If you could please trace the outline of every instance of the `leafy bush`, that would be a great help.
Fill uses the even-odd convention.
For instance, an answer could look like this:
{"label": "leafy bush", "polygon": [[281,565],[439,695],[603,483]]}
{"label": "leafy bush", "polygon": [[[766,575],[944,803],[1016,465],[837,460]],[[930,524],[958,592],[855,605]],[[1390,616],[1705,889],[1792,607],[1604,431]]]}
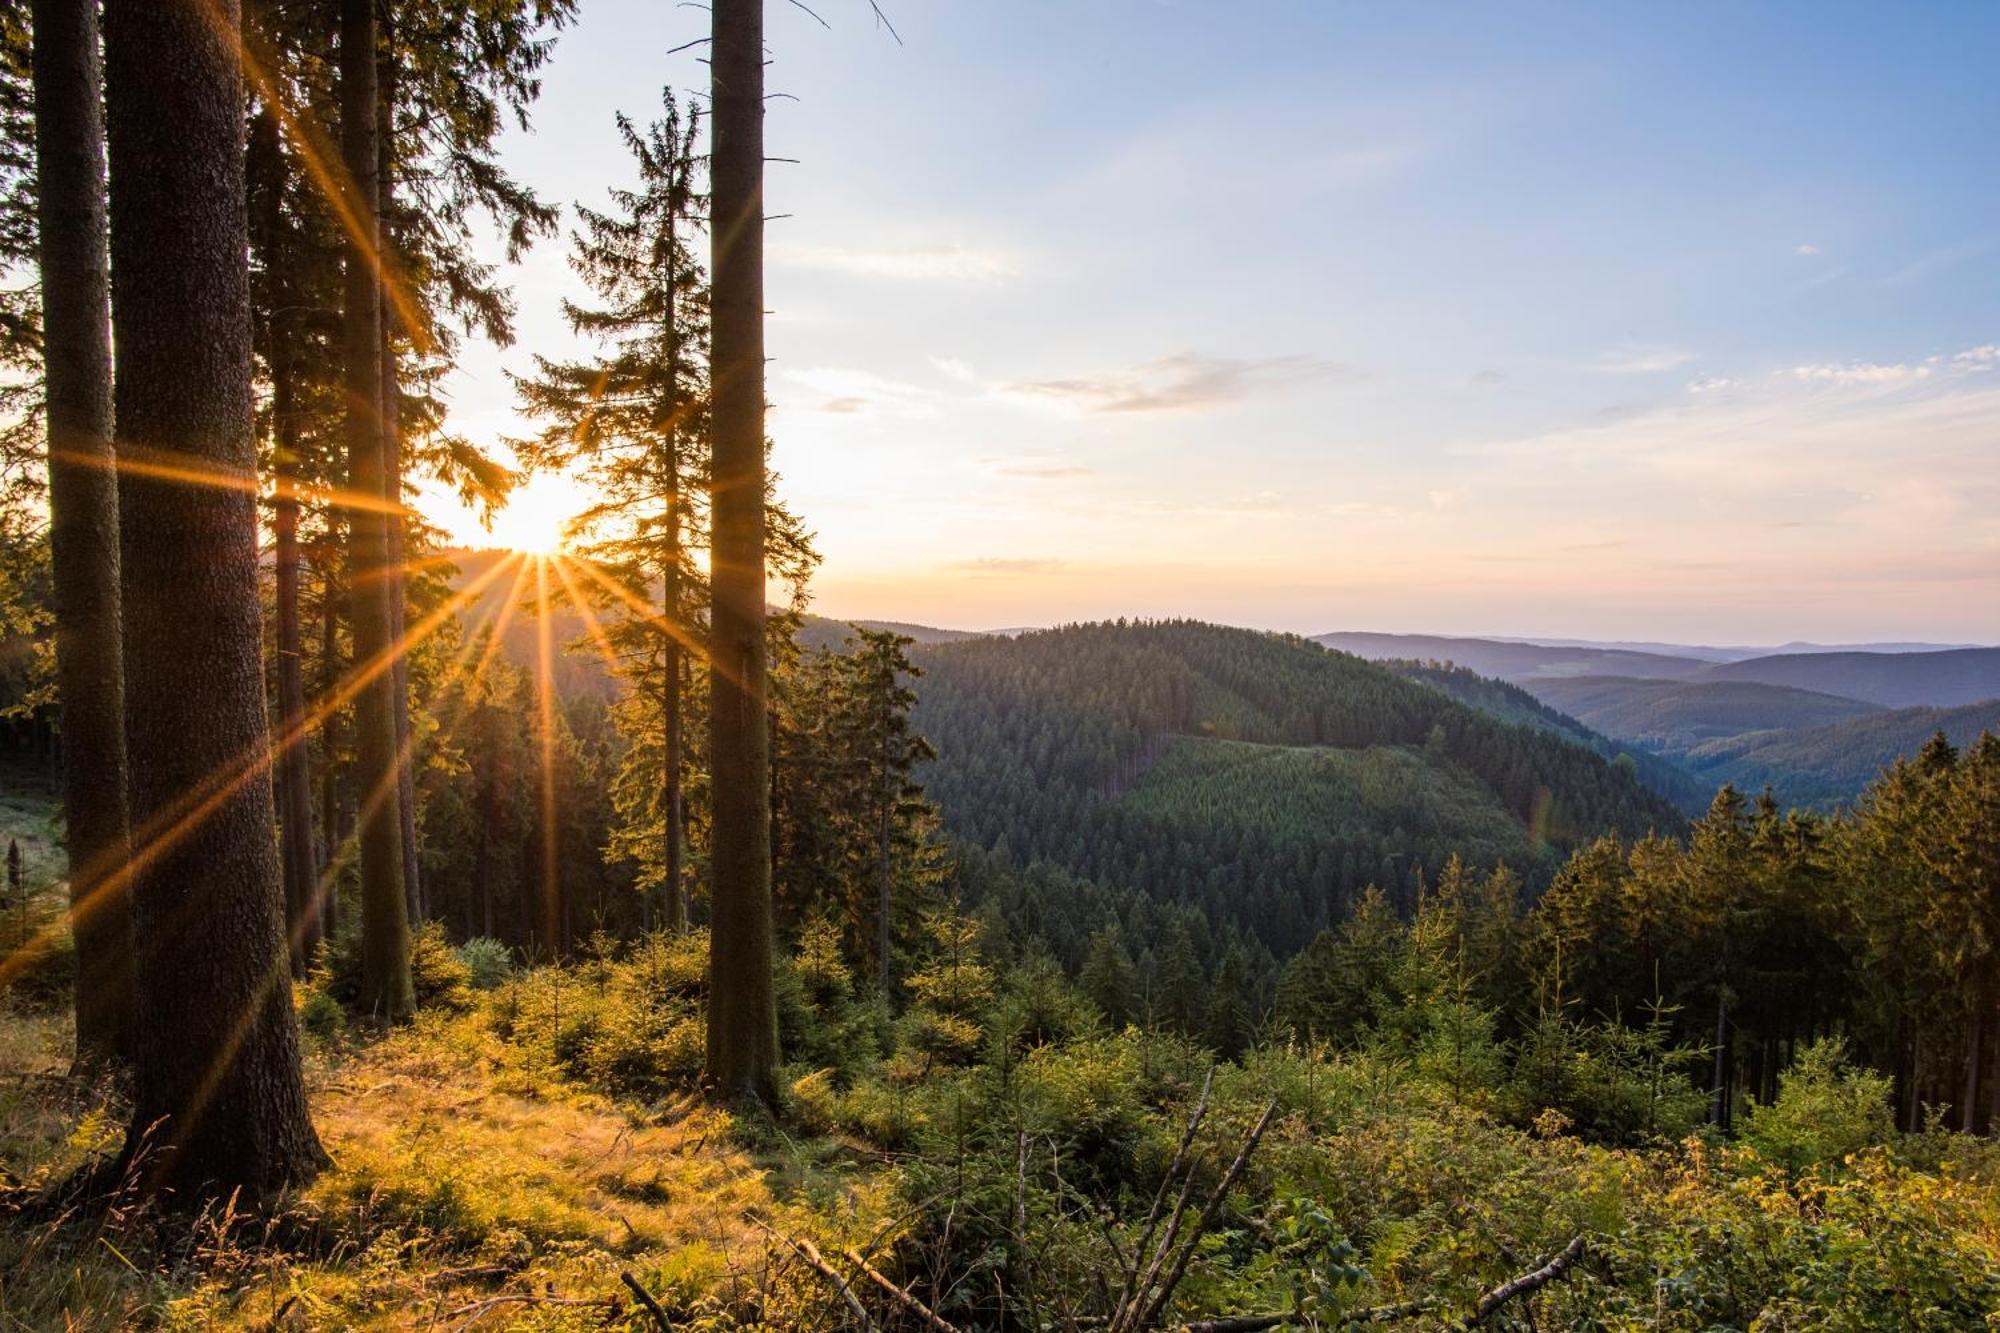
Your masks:
{"label": "leafy bush", "polygon": [[[426,921],[411,933],[410,962],[414,995],[419,1008],[440,1007],[458,1010],[469,1007],[472,970],[451,946],[441,921]],[[351,919],[322,944],[306,982],[308,1004],[314,992],[325,994],[351,1014],[359,1012],[362,968],[362,936],[358,919]]]}
{"label": "leafy bush", "polygon": [[505,944],[489,937],[475,937],[460,945],[456,951],[460,961],[467,968],[469,986],[474,990],[489,991],[496,989],[513,975],[512,950]]}
{"label": "leafy bush", "polygon": [[1761,1156],[1795,1171],[1818,1165],[1837,1163],[1872,1146],[1892,1142],[1895,1136],[1890,1109],[1891,1082],[1887,1077],[1849,1064],[1844,1039],[1827,1037],[1805,1047],[1790,1070],[1780,1077],[1778,1095],[1772,1103],[1752,1107],[1743,1137]]}

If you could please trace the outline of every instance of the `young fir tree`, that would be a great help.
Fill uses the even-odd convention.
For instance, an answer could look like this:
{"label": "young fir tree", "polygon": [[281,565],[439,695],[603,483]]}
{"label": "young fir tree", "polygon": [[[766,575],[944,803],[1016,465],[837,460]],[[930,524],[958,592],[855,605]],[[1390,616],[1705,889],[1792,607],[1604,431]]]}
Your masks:
{"label": "young fir tree", "polygon": [[842,739],[856,778],[856,811],[864,813],[862,845],[867,846],[868,880],[874,884],[875,962],[879,987],[885,1000],[891,995],[894,966],[894,933],[899,884],[935,880],[934,859],[924,855],[934,844],[929,835],[935,819],[913,770],[936,754],[927,741],[912,730],[908,716],[917,699],[907,681],[921,674],[904,652],[915,641],[893,632],[858,629],[859,642],[844,659],[847,693]]}
{"label": "young fir tree", "polygon": [[685,755],[688,661],[699,656],[703,581],[689,554],[707,541],[707,288],[696,250],[704,204],[696,178],[698,113],[685,112],[668,90],[662,117],[642,130],[622,114],[617,127],[638,168],[638,188],[613,190],[610,212],[580,207],[571,263],[599,304],[563,303],[570,326],[602,348],[596,357],[575,362],[536,357],[536,374],[515,380],[527,413],[545,423],[544,431],[519,449],[530,466],[577,469],[599,500],[575,520],[584,553],[623,591],[587,588],[608,611],[608,633],[632,688],[621,706],[621,725],[631,745],[617,791],[621,821],[613,849],[638,867],[640,889],[658,895],[663,920],[671,930],[687,927]]}

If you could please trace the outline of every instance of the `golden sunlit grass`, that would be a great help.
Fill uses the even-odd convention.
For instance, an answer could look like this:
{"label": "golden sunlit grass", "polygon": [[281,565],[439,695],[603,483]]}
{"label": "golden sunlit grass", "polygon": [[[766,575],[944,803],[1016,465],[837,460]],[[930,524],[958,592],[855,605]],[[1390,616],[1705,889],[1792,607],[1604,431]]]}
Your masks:
{"label": "golden sunlit grass", "polygon": [[[321,1052],[308,1062],[313,1118],[334,1165],[285,1209],[275,1238],[250,1219],[206,1218],[171,1228],[193,1251],[167,1253],[112,1228],[97,1238],[10,1225],[0,1239],[0,1306],[13,1327],[121,1328],[135,1323],[192,1328],[647,1328],[606,1318],[612,1300],[626,1300],[619,1274],[629,1270],[671,1308],[691,1309],[760,1281],[765,1240],[746,1216],[778,1212],[758,1165],[732,1143],[730,1118],[690,1097],[659,1112],[623,1106],[530,1068],[475,1014],[428,1014],[411,1028],[355,1049]],[[0,1147],[12,1183],[46,1184],[119,1140],[120,1113],[105,1088],[73,1084],[59,1097],[39,1074],[66,1035],[63,1020],[8,1014],[0,1054]]]}

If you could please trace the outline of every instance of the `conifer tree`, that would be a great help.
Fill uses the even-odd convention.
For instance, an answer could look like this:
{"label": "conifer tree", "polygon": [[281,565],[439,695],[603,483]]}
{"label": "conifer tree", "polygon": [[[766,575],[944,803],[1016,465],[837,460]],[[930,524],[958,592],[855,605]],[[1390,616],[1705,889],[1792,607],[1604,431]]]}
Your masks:
{"label": "conifer tree", "polygon": [[[400,821],[399,744],[395,713],[395,677],[388,658],[397,652],[392,603],[395,587],[389,553],[386,512],[366,502],[352,507],[348,517],[354,647],[358,668],[375,674],[358,692],[356,712],[363,948],[362,1007],[382,1021],[406,1018],[415,1004],[409,965],[409,922]],[[347,179],[350,233],[346,260],[344,348],[350,491],[364,497],[386,496],[386,455],[381,370],[383,256],[380,248],[377,43],[376,0],[340,0],[340,100],[343,162]]]}
{"label": "conifer tree", "polygon": [[[562,309],[573,330],[604,347],[601,356],[575,363],[536,357],[536,374],[515,380],[527,411],[547,426],[519,450],[532,467],[575,468],[589,481],[598,501],[575,520],[585,553],[628,590],[624,598],[591,588],[610,614],[610,634],[634,689],[624,706],[626,734],[634,743],[619,785],[623,819],[618,848],[640,867],[640,887],[659,894],[663,919],[672,930],[688,924],[686,801],[684,791],[687,661],[701,634],[700,596],[705,586],[689,555],[707,541],[706,505],[696,503],[708,478],[706,375],[708,291],[696,252],[704,203],[695,174],[700,119],[666,91],[661,119],[642,129],[620,114],[617,128],[638,166],[639,188],[612,190],[613,212],[578,207],[582,227],[574,237],[571,265],[602,304],[590,307],[566,300]],[[630,607],[656,599],[657,614],[636,615]]]}
{"label": "conifer tree", "polygon": [[70,867],[71,931],[77,959],[75,1002],[78,1052],[86,1058],[128,1048],[133,1014],[131,930],[124,870],[128,846],[122,643],[119,622],[119,532],[112,415],[111,348],[100,63],[95,5],[86,0],[35,0],[34,13],[35,120],[49,475],[50,543],[63,740],[64,811]]}
{"label": "conifer tree", "polygon": [[[253,475],[250,321],[242,132],[243,93],[237,6],[110,0],[104,18],[116,424],[126,445],[139,441],[182,469]],[[312,1177],[325,1159],[308,1120],[284,942],[274,813],[269,782],[242,783],[185,833],[148,848],[132,879],[138,1015],[130,1149],[153,1145],[147,1181],[189,1202],[241,1186],[252,1196]],[[125,709],[133,828],[166,832],[188,797],[269,746],[262,687],[255,498],[241,490],[124,473],[120,480],[122,615],[128,673]]]}
{"label": "conifer tree", "polygon": [[774,985],[766,687],[766,571],[763,294],[763,136],[764,90],[763,0],[714,0],[711,47],[712,163],[711,498],[711,605],[709,630],[710,766],[712,777],[711,950],[706,1083],[723,1097],[770,1100],[778,1055]]}

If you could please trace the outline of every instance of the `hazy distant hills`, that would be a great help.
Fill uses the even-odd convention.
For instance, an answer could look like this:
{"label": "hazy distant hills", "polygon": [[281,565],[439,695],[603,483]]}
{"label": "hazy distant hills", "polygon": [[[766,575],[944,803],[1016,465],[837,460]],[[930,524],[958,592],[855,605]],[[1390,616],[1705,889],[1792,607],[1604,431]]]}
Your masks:
{"label": "hazy distant hills", "polygon": [[[1851,799],[1886,765],[1941,729],[1961,744],[2000,722],[2000,648],[1891,643],[1840,646],[1788,645],[1781,651],[1649,643],[1557,642],[1336,632],[1317,641],[1372,659],[1412,658],[1451,663],[1517,686],[1584,731],[1610,738],[1669,763],[1700,789],[1731,782],[1756,790],[1768,785],[1786,801],[1825,806]],[[1432,682],[1496,716],[1523,722],[1519,702],[1448,678]],[[1671,790],[1674,780],[1653,769],[1644,776],[1656,790]]]}
{"label": "hazy distant hills", "polygon": [[[983,637],[990,632],[952,630],[899,621],[876,620],[841,621],[808,613],[804,618],[796,637],[800,643],[810,647],[838,647],[852,635],[854,627],[877,631],[890,631],[912,639],[917,644],[932,644],[953,642]],[[997,634],[1012,634],[1020,631],[992,631]]]}
{"label": "hazy distant hills", "polygon": [[1639,678],[1681,679],[1695,675],[1711,664],[1696,658],[1602,646],[1558,645],[1490,639],[1355,632],[1337,632],[1315,636],[1318,643],[1371,660],[1412,660],[1449,662],[1483,675],[1514,682],[1585,675],[1615,675]]}
{"label": "hazy distant hills", "polygon": [[1917,706],[1951,707],[2000,697],[2000,647],[1907,653],[1837,652],[1768,656],[1709,667],[1703,680],[1752,681],[1837,695],[1894,708]]}

